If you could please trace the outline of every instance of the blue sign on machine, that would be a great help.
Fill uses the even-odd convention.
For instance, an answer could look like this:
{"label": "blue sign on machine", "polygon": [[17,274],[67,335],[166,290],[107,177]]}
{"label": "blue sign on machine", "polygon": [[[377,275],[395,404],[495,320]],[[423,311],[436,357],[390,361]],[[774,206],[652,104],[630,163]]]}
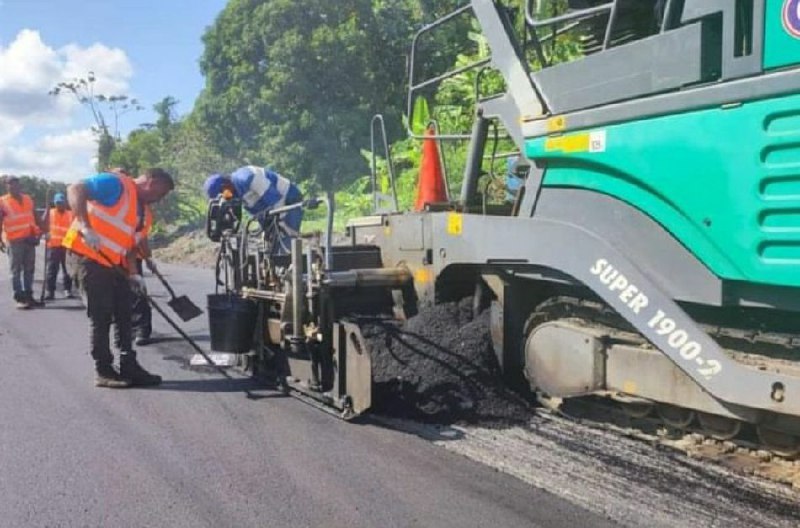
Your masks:
{"label": "blue sign on machine", "polygon": [[783,26],[787,33],[796,38],[800,38],[800,0],[785,0],[783,5],[782,20]]}

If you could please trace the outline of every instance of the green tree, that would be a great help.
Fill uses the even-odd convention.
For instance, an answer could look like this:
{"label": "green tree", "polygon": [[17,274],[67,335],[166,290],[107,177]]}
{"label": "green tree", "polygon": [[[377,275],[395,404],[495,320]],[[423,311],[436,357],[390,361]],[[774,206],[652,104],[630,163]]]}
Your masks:
{"label": "green tree", "polygon": [[[205,48],[200,67],[206,77],[206,87],[196,106],[201,121],[226,155],[242,161],[268,165],[296,180],[310,179],[327,189],[353,180],[366,169],[360,150],[369,146],[369,122],[374,113],[385,112],[393,137],[399,136],[405,72],[405,57],[413,30],[426,18],[433,16],[431,3],[414,0],[265,0],[232,0],[203,37]],[[441,12],[456,1],[442,0],[435,7]]]}
{"label": "green tree", "polygon": [[167,96],[153,106],[153,110],[156,112],[157,120],[155,124],[155,128],[165,143],[169,142],[176,128],[177,122],[177,117],[175,112],[175,108],[180,101],[171,96]]}
{"label": "green tree", "polygon": [[164,156],[163,152],[164,148],[163,143],[156,130],[137,129],[131,132],[124,142],[120,142],[110,156],[109,164],[104,167],[121,167],[133,174],[138,174],[144,169],[159,165]]}
{"label": "green tree", "polygon": [[202,191],[202,184],[210,174],[218,172],[230,172],[238,166],[238,161],[226,158],[220,153],[205,131],[198,123],[197,119],[190,116],[177,124],[169,141],[166,145],[160,165],[168,170],[176,180],[176,190],[167,197],[158,207],[158,215],[165,223],[177,228],[184,226],[198,226],[204,221],[206,206],[206,199]]}
{"label": "green tree", "polygon": [[71,95],[83,106],[89,109],[95,124],[92,128],[98,140],[97,163],[97,170],[103,170],[109,166],[111,155],[117,143],[120,139],[119,130],[119,120],[122,115],[144,109],[137,100],[123,94],[109,95],[95,93],[96,76],[91,70],[85,78],[75,78],[69,81],[60,82],[50,90],[49,95],[56,96],[67,94]]}

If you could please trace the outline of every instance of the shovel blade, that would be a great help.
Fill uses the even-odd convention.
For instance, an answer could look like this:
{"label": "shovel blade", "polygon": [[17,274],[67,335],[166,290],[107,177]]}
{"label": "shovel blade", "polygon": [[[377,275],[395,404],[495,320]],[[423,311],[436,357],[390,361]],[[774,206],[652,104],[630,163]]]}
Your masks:
{"label": "shovel blade", "polygon": [[186,296],[179,296],[181,297],[176,297],[169,301],[168,304],[173,311],[185,322],[193,319],[203,314],[203,311],[197,306]]}

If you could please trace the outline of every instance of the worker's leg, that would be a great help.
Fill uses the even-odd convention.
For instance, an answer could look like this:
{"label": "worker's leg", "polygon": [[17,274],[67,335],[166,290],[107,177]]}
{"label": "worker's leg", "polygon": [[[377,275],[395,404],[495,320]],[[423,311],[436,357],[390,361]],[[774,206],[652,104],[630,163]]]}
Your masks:
{"label": "worker's leg", "polygon": [[142,346],[148,344],[152,333],[152,314],[150,306],[146,298],[142,295],[134,294],[132,308],[132,318],[134,339],[137,345]]}
{"label": "worker's leg", "polygon": [[33,283],[35,268],[35,260],[36,246],[32,240],[25,240],[22,245],[23,249],[23,288],[26,299],[31,302],[33,301]]}
{"label": "worker's leg", "polygon": [[58,258],[56,267],[61,269],[64,290],[67,295],[71,297],[72,287],[72,277],[68,270],[66,263],[66,248],[56,248],[56,253]]}
{"label": "worker's leg", "polygon": [[72,286],[74,290],[82,299],[83,303],[85,307],[85,294],[83,289],[81,286],[78,274],[79,269],[78,260],[74,254],[67,250],[65,258],[67,272],[71,280]]}
{"label": "worker's leg", "polygon": [[133,295],[126,277],[121,274],[115,274],[114,278],[112,307],[113,321],[115,325],[115,343],[120,351],[120,360],[124,355],[134,354],[132,343],[132,337],[131,308]]}
{"label": "worker's leg", "polygon": [[[133,335],[136,346],[143,346],[148,344],[152,331],[152,316],[151,309],[146,297],[142,295],[134,293],[132,305],[132,319]],[[139,273],[142,274],[142,261],[137,259],[137,268]]]}
{"label": "worker's leg", "polygon": [[90,353],[95,362],[96,374],[96,385],[115,388],[129,386],[129,382],[123,381],[113,367],[113,357],[111,353],[109,341],[114,302],[114,293],[116,273],[113,269],[101,265],[89,259],[70,253],[69,257],[79,279],[89,318]]}
{"label": "worker's leg", "polygon": [[59,267],[59,253],[63,257],[65,249],[63,248],[47,248],[46,284],[47,298],[52,299],[54,295]]}
{"label": "worker's leg", "polygon": [[18,241],[8,243],[8,254],[9,264],[14,300],[18,302],[23,301],[22,294],[23,290],[22,286],[21,277],[23,268],[22,264],[23,256],[23,243]]}
{"label": "worker's leg", "polygon": [[132,307],[134,294],[131,289],[127,278],[118,275],[114,290],[114,300],[113,305],[114,320],[116,327],[116,339],[120,352],[120,375],[131,382],[135,386],[142,386],[157,385],[161,383],[161,377],[150,373],[141,367],[137,359],[137,355],[132,345]]}

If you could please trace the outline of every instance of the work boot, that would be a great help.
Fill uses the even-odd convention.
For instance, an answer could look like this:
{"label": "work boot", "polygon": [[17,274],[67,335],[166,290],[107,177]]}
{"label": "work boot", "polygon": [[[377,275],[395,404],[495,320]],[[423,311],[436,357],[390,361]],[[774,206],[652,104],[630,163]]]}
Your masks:
{"label": "work boot", "polygon": [[96,371],[95,384],[96,387],[112,388],[126,388],[131,386],[131,381],[122,377],[111,367],[98,367]]}
{"label": "work boot", "polygon": [[49,291],[45,297],[45,300],[50,301],[54,300],[55,299],[55,295],[54,292],[50,291],[50,293]]}
{"label": "work boot", "polygon": [[125,379],[130,381],[131,385],[136,386],[153,386],[161,384],[162,379],[159,375],[152,374],[147,371],[134,359],[123,360],[120,363],[120,376]]}
{"label": "work boot", "polygon": [[37,307],[41,307],[44,306],[44,303],[35,299],[32,292],[25,292],[25,301],[28,305],[29,308]]}

